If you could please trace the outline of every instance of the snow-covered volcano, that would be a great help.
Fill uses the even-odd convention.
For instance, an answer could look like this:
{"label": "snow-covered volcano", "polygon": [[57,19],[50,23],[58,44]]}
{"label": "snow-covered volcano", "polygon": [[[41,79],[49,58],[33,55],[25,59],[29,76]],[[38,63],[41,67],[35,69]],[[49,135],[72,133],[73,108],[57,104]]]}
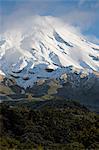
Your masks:
{"label": "snow-covered volcano", "polygon": [[6,30],[6,32],[2,34],[0,42],[0,73],[3,74],[8,77],[12,76],[15,77],[18,84],[25,87],[32,85],[39,78],[52,78],[57,77],[61,74],[66,71],[67,67],[71,67],[77,70],[83,71],[87,69],[88,70],[99,71],[99,45],[96,45],[89,42],[79,33],[76,32],[73,27],[66,25],[62,22],[57,19],[50,17],[35,17],[31,22],[31,24],[28,23],[28,25],[24,24],[20,27],[15,28],[13,27],[12,29]]}

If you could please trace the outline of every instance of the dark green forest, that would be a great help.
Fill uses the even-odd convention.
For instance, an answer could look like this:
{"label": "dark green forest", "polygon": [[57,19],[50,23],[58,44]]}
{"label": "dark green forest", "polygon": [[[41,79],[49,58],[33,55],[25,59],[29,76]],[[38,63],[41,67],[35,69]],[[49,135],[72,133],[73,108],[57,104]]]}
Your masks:
{"label": "dark green forest", "polygon": [[16,102],[12,103],[6,102],[1,103],[0,108],[0,141],[0,150],[54,150],[98,150],[99,148],[99,115],[95,113],[90,111],[85,107],[76,102],[63,100],[48,100],[44,102],[33,103],[28,101],[28,103],[21,105],[23,104],[19,104]]}

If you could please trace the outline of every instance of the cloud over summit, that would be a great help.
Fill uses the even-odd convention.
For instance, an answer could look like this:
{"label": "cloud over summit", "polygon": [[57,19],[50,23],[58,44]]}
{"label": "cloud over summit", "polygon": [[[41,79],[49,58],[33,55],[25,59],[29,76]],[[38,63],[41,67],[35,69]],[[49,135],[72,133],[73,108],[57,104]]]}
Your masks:
{"label": "cloud over summit", "polygon": [[99,2],[96,0],[92,1],[88,0],[87,1],[83,0],[71,0],[67,1],[63,0],[62,1],[58,0],[35,0],[13,0],[6,0],[1,3],[1,11],[0,9],[2,19],[1,22],[2,27],[1,29],[2,31],[9,26],[9,27],[14,25],[12,24],[16,24],[16,22],[23,22],[24,19],[31,18],[31,16],[37,15],[44,16],[52,16],[61,18],[66,24],[70,24],[81,30],[81,32],[85,33],[86,34],[96,36],[96,38],[99,38],[98,28],[99,22]]}

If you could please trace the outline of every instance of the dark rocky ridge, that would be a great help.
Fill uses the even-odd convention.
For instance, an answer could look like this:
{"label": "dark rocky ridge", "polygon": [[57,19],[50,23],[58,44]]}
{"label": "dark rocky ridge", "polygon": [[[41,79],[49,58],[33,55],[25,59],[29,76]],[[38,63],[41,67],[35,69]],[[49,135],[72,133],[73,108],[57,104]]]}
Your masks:
{"label": "dark rocky ridge", "polygon": [[[76,73],[66,73],[62,74],[59,78],[55,79],[39,78],[35,83],[33,87],[28,87],[27,89],[21,88],[23,87],[18,86],[14,78],[8,79],[4,79],[1,84],[11,89],[14,93],[10,93],[6,94],[8,96],[12,98],[14,97],[14,99],[25,98],[27,97],[27,93],[34,97],[38,97],[36,98],[43,97],[45,100],[47,96],[48,97],[60,97],[64,99],[78,101],[86,106],[91,109],[97,111],[99,111],[99,74],[97,73],[89,74],[89,75],[82,73],[78,74],[78,72],[74,72]],[[4,93],[4,90],[3,91]]]}

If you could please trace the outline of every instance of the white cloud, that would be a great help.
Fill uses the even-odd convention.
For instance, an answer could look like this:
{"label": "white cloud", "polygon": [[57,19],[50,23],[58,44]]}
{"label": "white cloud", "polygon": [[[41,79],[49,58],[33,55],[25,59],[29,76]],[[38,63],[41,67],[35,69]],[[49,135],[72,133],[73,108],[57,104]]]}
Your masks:
{"label": "white cloud", "polygon": [[[99,6],[99,2],[95,3],[92,7],[92,9],[88,9],[86,10],[81,8],[86,2],[86,0],[81,0],[77,1],[80,2],[77,4],[81,6],[79,7],[75,7],[71,5],[71,6],[69,9],[67,6],[63,5],[57,5],[55,6],[53,5],[55,1],[61,1],[59,0],[55,0],[53,1],[51,0],[52,3],[48,3],[51,1],[47,0],[41,0],[43,1],[37,0],[29,0],[30,3],[21,3],[20,7],[15,9],[10,16],[3,16],[2,27],[2,31],[4,31],[9,28],[12,28],[13,26],[17,26],[17,28],[25,24],[26,26],[26,23],[28,27],[31,26],[31,16],[38,15],[47,15],[49,14],[53,16],[57,16],[65,21],[65,23],[70,24],[76,26],[76,29],[82,31],[80,32],[86,31],[92,26],[94,26],[94,24],[97,20],[99,18],[99,14],[98,11],[96,12],[95,10],[98,10]],[[21,2],[23,1],[25,0],[21,0]],[[71,0],[72,3],[73,0]],[[31,3],[32,2],[34,3]],[[55,9],[52,9],[53,8]],[[49,12],[51,13],[48,13]],[[28,20],[30,21],[27,21]]]}
{"label": "white cloud", "polygon": [[99,45],[99,38],[95,37],[97,36],[91,35],[87,35],[86,38],[90,41],[94,43]]}
{"label": "white cloud", "polygon": [[97,18],[97,14],[94,12],[87,11],[77,10],[72,10],[72,11],[66,14],[66,16],[65,14],[63,18],[64,20],[65,21],[73,25],[80,27],[81,30],[84,31],[88,29],[88,28],[94,24]]}

